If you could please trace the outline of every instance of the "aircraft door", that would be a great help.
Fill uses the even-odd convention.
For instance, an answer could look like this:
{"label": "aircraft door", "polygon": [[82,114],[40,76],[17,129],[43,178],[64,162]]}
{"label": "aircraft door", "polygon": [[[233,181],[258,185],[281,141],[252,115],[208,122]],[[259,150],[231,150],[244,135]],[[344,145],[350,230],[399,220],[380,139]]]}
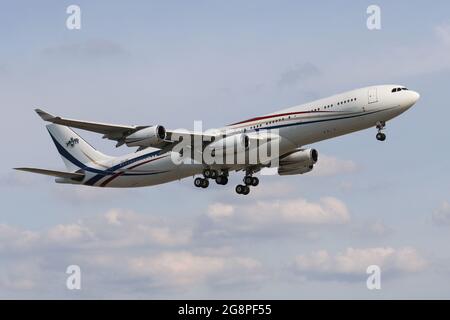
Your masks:
{"label": "aircraft door", "polygon": [[374,103],[378,102],[377,88],[369,88],[368,91],[368,104]]}

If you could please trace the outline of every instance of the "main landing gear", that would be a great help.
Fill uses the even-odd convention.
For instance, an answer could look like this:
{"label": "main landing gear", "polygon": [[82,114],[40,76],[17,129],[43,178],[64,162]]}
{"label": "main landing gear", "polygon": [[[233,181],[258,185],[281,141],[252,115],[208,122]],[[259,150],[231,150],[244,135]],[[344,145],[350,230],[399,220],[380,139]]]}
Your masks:
{"label": "main landing gear", "polygon": [[209,179],[214,179],[218,185],[226,185],[228,182],[228,173],[227,171],[223,171],[219,172],[216,170],[210,169],[208,168],[203,171],[203,174],[204,178],[199,177],[194,180],[194,184],[196,187],[207,188],[209,185]]}
{"label": "main landing gear", "polygon": [[[207,188],[209,185],[209,179],[214,179],[218,185],[226,185],[228,182],[228,170],[223,170],[219,171],[207,168],[203,172],[203,177],[197,177],[194,181],[194,186],[201,188]],[[259,185],[259,178],[251,176],[253,172],[247,171],[245,176],[243,179],[243,185],[237,185],[235,189],[236,193],[244,195],[248,195],[250,191],[250,186],[255,187]]]}
{"label": "main landing gear", "polygon": [[196,187],[207,188],[209,185],[209,180],[207,179],[201,178],[199,177],[194,180],[194,184]]}
{"label": "main landing gear", "polygon": [[257,177],[253,177],[249,174],[248,174],[244,177],[243,181],[245,185],[237,185],[235,189],[236,193],[240,194],[245,195],[249,194],[250,190],[250,186],[255,186],[255,187],[259,184],[259,180]]}
{"label": "main landing gear", "polygon": [[376,127],[378,131],[378,133],[376,135],[376,139],[379,141],[385,141],[386,139],[386,134],[381,131],[384,130],[384,129],[386,125],[385,121],[379,121],[376,123]]}

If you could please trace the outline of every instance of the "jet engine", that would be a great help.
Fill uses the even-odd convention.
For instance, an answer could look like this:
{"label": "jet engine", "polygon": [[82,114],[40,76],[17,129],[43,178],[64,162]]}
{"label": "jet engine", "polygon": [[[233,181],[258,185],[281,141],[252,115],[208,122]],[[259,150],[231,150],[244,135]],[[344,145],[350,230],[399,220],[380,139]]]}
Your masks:
{"label": "jet engine", "polygon": [[278,173],[280,175],[290,175],[303,174],[311,171],[318,159],[318,154],[317,150],[313,149],[300,149],[281,158],[279,162]]}
{"label": "jet engine", "polygon": [[125,142],[128,147],[133,147],[137,146],[142,147],[151,147],[165,140],[166,135],[166,131],[164,127],[160,125],[155,125],[157,126],[152,126],[141,129],[125,137]]}

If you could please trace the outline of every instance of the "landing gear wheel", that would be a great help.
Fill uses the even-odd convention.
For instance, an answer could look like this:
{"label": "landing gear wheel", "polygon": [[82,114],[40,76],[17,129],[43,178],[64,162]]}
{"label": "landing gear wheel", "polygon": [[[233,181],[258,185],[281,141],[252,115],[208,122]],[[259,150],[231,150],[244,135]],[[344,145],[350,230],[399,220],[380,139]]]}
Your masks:
{"label": "landing gear wheel", "polygon": [[210,170],[211,172],[210,176],[212,179],[216,179],[218,176],[218,172],[215,170]]}
{"label": "landing gear wheel", "polygon": [[245,188],[247,187],[242,185],[237,185],[235,189],[236,193],[241,194],[243,193]]}
{"label": "landing gear wheel", "polygon": [[201,187],[202,185],[202,183],[203,179],[198,177],[198,179],[197,177],[194,181],[194,185],[197,187]]}
{"label": "landing gear wheel", "polygon": [[217,184],[222,185],[226,185],[228,182],[228,178],[226,176],[220,175],[215,179]]}
{"label": "landing gear wheel", "polygon": [[253,180],[252,176],[245,176],[243,180],[243,181],[245,184],[246,185],[252,185],[252,180]]}
{"label": "landing gear wheel", "polygon": [[251,185],[256,187],[259,183],[259,179],[256,177],[252,177]]}
{"label": "landing gear wheel", "polygon": [[242,193],[244,195],[248,195],[250,191],[250,189],[247,185],[246,187],[245,185],[244,190]]}
{"label": "landing gear wheel", "polygon": [[202,179],[202,182],[201,187],[203,188],[207,188],[209,185],[209,181],[206,179]]}
{"label": "landing gear wheel", "polygon": [[386,139],[386,135],[384,133],[380,132],[378,134],[377,132],[376,139],[379,141],[385,141]]}
{"label": "landing gear wheel", "polygon": [[376,123],[376,127],[378,131],[376,138],[378,141],[385,141],[386,139],[386,135],[381,131],[385,128],[386,124],[385,121],[379,121]]}
{"label": "landing gear wheel", "polygon": [[210,178],[212,173],[210,169],[204,169],[203,174],[205,178]]}

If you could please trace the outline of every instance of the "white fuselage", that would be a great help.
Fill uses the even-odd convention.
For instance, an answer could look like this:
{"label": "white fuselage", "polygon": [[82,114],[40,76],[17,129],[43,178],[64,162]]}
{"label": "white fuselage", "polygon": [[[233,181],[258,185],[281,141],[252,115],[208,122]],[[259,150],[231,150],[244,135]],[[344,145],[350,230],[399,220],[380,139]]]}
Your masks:
{"label": "white fuselage", "polygon": [[[419,94],[411,90],[391,91],[395,88],[405,87],[397,85],[382,85],[358,89],[290,108],[284,109],[274,113],[240,122],[218,129],[220,131],[229,133],[244,133],[249,134],[271,129],[278,129],[280,138],[279,145],[279,155],[285,154],[306,145],[375,126],[378,121],[387,121],[401,114],[411,107],[419,99]],[[145,149],[141,151],[112,159],[104,163],[93,162],[89,165],[90,171],[86,171],[86,177],[80,184],[107,187],[135,187],[155,185],[180,179],[202,173],[205,167],[202,163],[176,164],[172,159],[171,152],[161,154],[157,151],[149,151]]]}

